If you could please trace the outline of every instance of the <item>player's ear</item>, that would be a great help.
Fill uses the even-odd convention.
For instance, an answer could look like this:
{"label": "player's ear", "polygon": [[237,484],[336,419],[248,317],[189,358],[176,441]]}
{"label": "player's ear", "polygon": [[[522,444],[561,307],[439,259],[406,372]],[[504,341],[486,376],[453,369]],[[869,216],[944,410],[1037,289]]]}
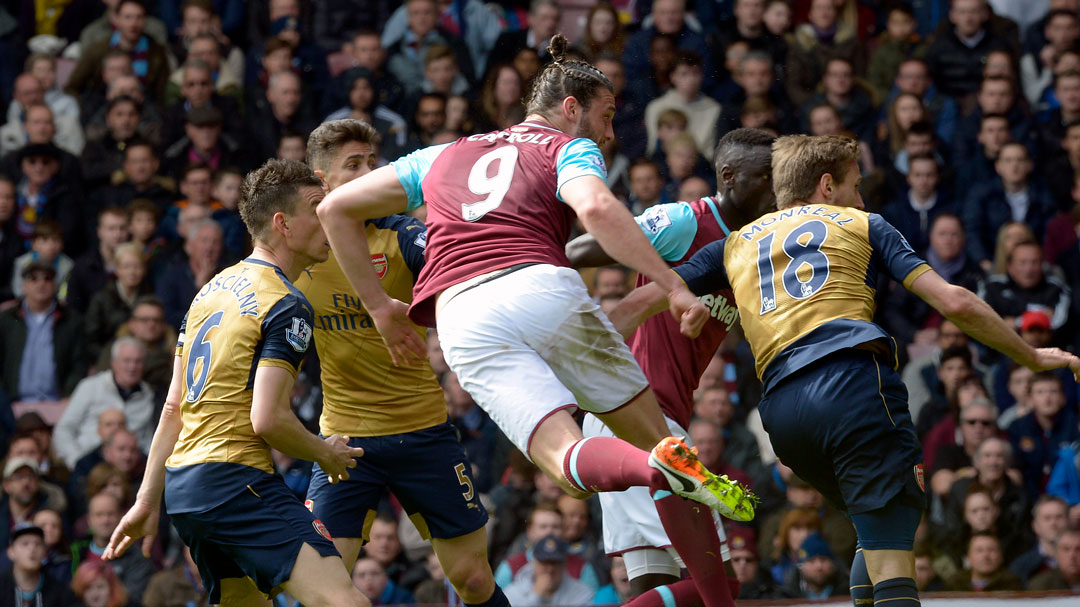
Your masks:
{"label": "player's ear", "polygon": [[312,172],[319,178],[321,185],[324,194],[330,192],[329,186],[325,178],[324,173],[321,169],[316,169]]}
{"label": "player's ear", "polygon": [[282,212],[278,212],[273,215],[271,222],[274,230],[280,233],[284,236],[288,237],[291,233],[286,215]]}
{"label": "player's ear", "polygon": [[735,172],[730,165],[725,164],[720,168],[719,177],[722,182],[729,187],[734,186],[735,180]]}
{"label": "player's ear", "polygon": [[574,120],[580,110],[580,105],[576,97],[568,96],[562,101],[562,110],[565,117],[570,120]]}
{"label": "player's ear", "polygon": [[826,172],[821,177],[819,181],[818,188],[820,193],[826,201],[832,201],[834,190],[835,185],[833,177],[831,174]]}

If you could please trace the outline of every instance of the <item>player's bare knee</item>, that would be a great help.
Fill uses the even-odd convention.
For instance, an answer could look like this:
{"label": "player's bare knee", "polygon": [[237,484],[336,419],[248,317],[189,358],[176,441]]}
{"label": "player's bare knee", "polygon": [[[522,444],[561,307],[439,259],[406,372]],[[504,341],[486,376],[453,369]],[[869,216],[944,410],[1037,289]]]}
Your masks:
{"label": "player's bare knee", "polygon": [[456,567],[455,575],[450,577],[451,583],[465,602],[470,603],[482,602],[488,599],[494,590],[494,580],[490,573],[480,570],[475,567]]}

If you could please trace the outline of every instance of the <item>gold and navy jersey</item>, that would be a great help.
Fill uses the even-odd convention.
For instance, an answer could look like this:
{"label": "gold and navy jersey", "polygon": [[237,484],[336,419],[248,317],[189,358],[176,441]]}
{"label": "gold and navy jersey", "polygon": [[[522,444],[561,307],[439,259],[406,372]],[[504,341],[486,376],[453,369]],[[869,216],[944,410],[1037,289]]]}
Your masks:
{"label": "gold and navy jersey", "polygon": [[880,272],[908,286],[930,267],[918,257],[900,233],[877,214],[870,214],[856,209],[823,205],[804,205],[767,214],[720,241],[706,246],[676,271],[696,295],[711,293],[730,285],[734,293],[742,325],[755,357],[757,372],[767,389],[780,379],[834,351],[845,348],[862,348],[887,354],[895,362],[895,344],[885,331],[872,322],[875,292]]}
{"label": "gold and navy jersey", "polygon": [[275,473],[268,444],[254,432],[251,423],[252,391],[256,370],[263,366],[281,367],[295,374],[311,340],[312,309],[303,294],[273,264],[248,258],[224,270],[209,281],[195,297],[185,318],[176,352],[182,361],[184,391],[180,410],[182,431],[167,464],[168,471],[166,498],[171,513],[204,506],[198,496],[211,494],[206,484],[226,484],[244,487],[243,476],[252,474]]}
{"label": "gold and navy jersey", "polygon": [[[309,267],[295,283],[314,307],[315,341],[321,364],[324,401],[319,430],[325,435],[337,433],[353,437],[378,436],[404,433],[430,427],[447,421],[447,410],[441,388],[427,360],[401,366],[394,366],[381,337],[333,255],[327,261]],[[410,217],[395,215],[367,222],[366,229],[372,262],[384,289],[392,298],[411,303],[414,280],[423,266],[426,229],[422,223]],[[425,329],[416,327],[419,337],[424,340]]]}

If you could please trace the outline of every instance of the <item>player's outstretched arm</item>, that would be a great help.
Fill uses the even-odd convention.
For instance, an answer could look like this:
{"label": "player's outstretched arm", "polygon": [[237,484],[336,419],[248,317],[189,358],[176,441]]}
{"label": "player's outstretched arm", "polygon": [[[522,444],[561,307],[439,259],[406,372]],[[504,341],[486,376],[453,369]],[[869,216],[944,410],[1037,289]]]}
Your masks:
{"label": "player's outstretched arm", "polygon": [[393,167],[387,165],[331,191],[317,207],[317,213],[334,254],[346,276],[373,320],[389,351],[394,365],[423,359],[426,355],[426,346],[418,336],[406,315],[407,305],[390,297],[383,289],[376,272],[370,262],[371,255],[365,232],[365,221],[407,211],[408,197]]}
{"label": "player's outstretched arm", "polygon": [[568,242],[565,250],[568,258],[574,268],[590,268],[608,266],[617,263],[600,245],[592,234],[584,234]]}
{"label": "player's outstretched arm", "polygon": [[180,404],[183,397],[183,377],[182,358],[176,355],[171,383],[149,451],[145,472],[134,504],[124,516],[113,533],[103,555],[104,560],[110,560],[123,554],[132,543],[142,537],[147,537],[142,546],[144,555],[149,557],[152,543],[157,530],[165,477],[165,462],[171,454],[182,429],[180,413]]}
{"label": "player's outstretched arm", "polygon": [[668,309],[668,298],[666,292],[655,283],[649,283],[633,290],[624,298],[619,303],[609,315],[610,320],[616,329],[622,334],[624,338],[628,338],[633,331],[650,317]]}
{"label": "player's outstretched arm", "polygon": [[567,181],[559,190],[563,200],[573,208],[586,230],[590,233],[613,260],[637,270],[662,287],[668,293],[687,289],[686,285],[669,271],[669,267],[660,256],[635,222],[629,211],[610,191],[604,181],[593,175],[584,175]]}
{"label": "player's outstretched arm", "polygon": [[950,284],[934,271],[930,270],[917,277],[910,286],[910,290],[940,312],[972,338],[1005,354],[1020,364],[1037,371],[1068,367],[1080,382],[1080,358],[1056,348],[1033,348],[984,301],[967,289]]}
{"label": "player's outstretched arm", "polygon": [[275,366],[260,366],[256,371],[253,389],[251,421],[254,432],[265,440],[272,447],[294,458],[317,462],[328,476],[331,483],[349,479],[347,469],[356,467],[355,458],[363,455],[363,449],[348,446],[348,438],[335,434],[323,440],[308,431],[291,410],[290,397],[295,378],[289,370]]}

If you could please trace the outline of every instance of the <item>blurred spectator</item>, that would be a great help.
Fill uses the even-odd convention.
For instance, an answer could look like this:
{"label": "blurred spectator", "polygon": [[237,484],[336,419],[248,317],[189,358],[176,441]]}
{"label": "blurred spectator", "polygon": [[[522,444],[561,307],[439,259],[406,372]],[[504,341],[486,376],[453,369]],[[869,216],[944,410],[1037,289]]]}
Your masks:
{"label": "blurred spectator", "polygon": [[592,565],[596,572],[601,571],[601,567],[606,566],[603,547],[591,523],[589,502],[567,495],[561,495],[557,501],[557,506],[562,516],[562,533],[558,536],[567,545],[567,555],[576,555]]}
{"label": "blurred spectator", "polygon": [[161,143],[162,131],[162,120],[160,111],[157,105],[147,98],[144,90],[137,77],[133,75],[120,75],[113,79],[106,88],[103,107],[84,118],[86,135],[88,140],[100,140],[109,129],[107,117],[108,102],[121,97],[129,97],[137,103],[139,113],[135,132],[140,136],[152,141],[156,144]]}
{"label": "blurred spectator", "polygon": [[[284,71],[270,75],[265,93],[265,102],[248,116],[249,153],[254,165],[260,164],[265,160],[275,156],[278,142],[282,133],[288,130],[305,133],[313,129],[316,123],[302,106],[301,79],[291,71]],[[430,0],[419,0],[425,2]]]}
{"label": "blurred spectator", "polygon": [[651,153],[657,149],[658,116],[663,110],[674,108],[684,113],[688,119],[688,132],[693,135],[699,153],[710,159],[714,151],[716,140],[716,126],[720,116],[721,106],[713,99],[701,93],[701,89],[704,77],[702,57],[691,51],[680,51],[676,57],[670,77],[673,85],[671,89],[647,105],[645,112],[645,123],[648,134],[647,150]]}
{"label": "blurred spectator", "polygon": [[901,65],[904,61],[915,54],[923,41],[915,31],[917,25],[914,14],[910,6],[903,3],[897,2],[889,5],[886,10],[886,29],[875,40],[875,50],[871,53],[867,75],[868,82],[875,90],[877,98],[882,99],[888,97]]}
{"label": "blurred spectator", "polygon": [[34,439],[37,447],[39,469],[44,479],[62,486],[67,484],[70,478],[70,470],[56,454],[53,447],[52,427],[36,411],[29,411],[20,415],[15,423],[15,436],[28,435]]}
{"label": "blurred spectator", "polygon": [[[488,5],[480,0],[465,0],[459,3],[451,2],[439,2],[436,7],[439,12],[439,26],[449,34],[459,39],[459,44],[463,44],[467,49],[474,76],[478,78],[486,71],[489,65],[487,59],[503,30],[495,11],[491,10]],[[382,41],[383,47],[391,47],[400,40],[407,30],[409,19],[407,5],[397,9],[386,22],[383,30]]]}
{"label": "blurred spectator", "polygon": [[75,309],[84,314],[88,309],[93,295],[105,287],[110,277],[116,277],[115,253],[118,246],[128,240],[128,216],[124,209],[114,206],[109,206],[98,212],[96,225],[97,247],[89,250],[76,260],[68,283],[67,302]]}
{"label": "blurred spectator", "polygon": [[1064,141],[1069,125],[1080,120],[1080,71],[1070,70],[1058,75],[1054,83],[1054,94],[1060,105],[1040,115],[1037,134],[1040,147],[1040,157],[1047,160],[1054,159],[1069,151]]}
{"label": "blurred spectator", "polygon": [[[1044,232],[1046,224],[1055,212],[1055,204],[1046,186],[1032,175],[1033,167],[1025,145],[1013,142],[1004,145],[994,165],[996,176],[994,180],[973,189],[964,204],[964,221],[968,236],[967,241],[969,255],[987,268],[997,228],[1009,220],[1026,222],[1038,238]],[[1038,259],[1041,268],[1041,250]]]}
{"label": "blurred spectator", "polygon": [[1038,103],[1044,91],[1054,80],[1052,68],[1058,57],[1066,50],[1074,49],[1080,32],[1075,11],[1059,9],[1048,12],[1043,21],[1041,30],[1047,43],[1037,53],[1029,52],[1024,54],[1020,60],[1021,80],[1025,96],[1033,106]]}
{"label": "blurred spectator", "polygon": [[970,567],[957,574],[949,581],[948,589],[955,591],[985,591],[1022,590],[1021,580],[1014,574],[1004,567],[1000,540],[992,532],[978,532],[973,534],[968,543],[966,558]]}
{"label": "blurred spectator", "polygon": [[[120,4],[118,0],[100,0],[105,6],[105,13],[85,26],[81,31],[78,40],[82,49],[86,49],[94,44],[108,40],[117,27],[116,22],[118,9]],[[146,16],[145,21],[145,32],[152,39],[162,45],[166,44],[169,35],[166,27],[162,20],[154,16]]]}
{"label": "blurred spectator", "polygon": [[611,558],[610,575],[611,583],[600,588],[594,596],[591,604],[598,605],[625,604],[633,598],[624,560],[621,556],[615,556]]}
{"label": "blurred spectator", "polygon": [[70,547],[64,533],[64,521],[60,512],[50,509],[41,509],[33,517],[32,524],[42,529],[46,552],[43,562],[44,567],[43,571],[65,585],[69,585],[72,577],[71,556]]}
{"label": "blurred spectator", "polygon": [[161,214],[160,206],[150,199],[141,198],[133,200],[128,208],[129,222],[130,242],[138,244],[143,254],[143,258],[149,263],[154,263],[166,245],[164,237],[158,235],[158,219]]}
{"label": "blurred spectator", "polygon": [[34,226],[30,243],[31,250],[15,259],[13,267],[13,274],[11,282],[11,293],[16,297],[24,296],[22,273],[31,263],[36,262],[52,266],[56,272],[56,282],[58,286],[59,299],[66,299],[68,290],[68,280],[75,263],[72,259],[63,253],[63,235],[60,225],[55,221],[48,219],[43,219]]}
{"label": "blurred spectator", "polygon": [[586,17],[583,38],[577,47],[584,57],[594,64],[601,53],[608,53],[618,56],[622,54],[626,40],[626,33],[617,11],[611,2],[602,0],[591,7]]}
{"label": "blurred spectator", "polygon": [[[218,95],[234,99],[241,103],[243,95],[244,56],[234,47],[227,58],[223,56],[224,50],[221,41],[212,33],[204,33],[195,36],[191,41],[187,57],[188,61],[201,61],[210,68],[213,81],[214,101]],[[182,77],[178,79],[182,72],[173,72],[168,89],[179,86],[180,90],[166,95],[166,101],[177,100],[178,96],[188,97],[184,90]],[[229,102],[222,99],[223,106]]]}
{"label": "blurred spectator", "polygon": [[1019,244],[1036,241],[1036,237],[1030,226],[1020,221],[1007,221],[998,229],[992,266],[988,271],[993,274],[1003,274],[1007,273],[1008,257],[1014,248]]}
{"label": "blurred spectator", "polygon": [[684,201],[692,201],[707,197],[716,192],[715,189],[707,182],[702,178],[692,176],[683,181],[679,188],[677,198]]}
{"label": "blurred spectator", "polygon": [[13,530],[20,524],[28,524],[39,510],[51,509],[63,512],[65,507],[63,496],[46,490],[42,487],[37,462],[29,458],[8,458],[5,462],[3,470],[3,494],[0,498],[0,520],[7,523],[0,522],[0,537],[5,543],[9,543]]}
{"label": "blurred spectator", "polygon": [[[182,22],[176,33],[176,38],[171,47],[174,57],[182,63],[192,59],[204,61],[205,49],[200,48],[200,42],[207,40],[214,43],[213,53],[217,55],[216,60],[211,65],[211,69],[214,73],[214,82],[210,85],[223,94],[239,97],[245,59],[242,51],[233,45],[221,30],[221,22],[214,13],[215,4],[222,5],[223,10],[229,10],[228,4],[242,8],[242,3],[236,0],[229,0],[227,4],[219,1],[212,3],[208,0],[185,1],[179,10]],[[174,71],[167,86],[166,101],[170,103],[176,100],[176,88],[181,84]],[[159,7],[159,12],[169,13],[164,7]],[[223,76],[232,82],[227,85],[223,80]],[[165,0],[172,3],[176,0]]]}
{"label": "blurred spectator", "polygon": [[726,446],[721,428],[712,422],[698,419],[691,422],[688,431],[690,442],[698,451],[700,460],[710,470],[728,477],[752,488],[755,483],[751,478],[749,473],[732,465],[726,456]]}
{"label": "blurred spectator", "polygon": [[112,353],[111,367],[87,378],[80,382],[54,431],[58,453],[70,467],[74,467],[80,459],[101,444],[101,439],[93,424],[104,410],[120,407],[125,415],[126,427],[138,436],[140,446],[144,451],[148,449],[156,421],[154,417],[155,405],[153,390],[143,379],[146,356],[146,352],[141,342],[132,337],[119,338],[111,347]]}
{"label": "blurred spectator", "polygon": [[76,595],[86,607],[123,607],[139,604],[128,600],[129,594],[108,562],[98,560],[84,562],[75,572],[72,588]]}
{"label": "blurred spectator", "polygon": [[822,521],[813,509],[796,507],[784,513],[779,520],[779,525],[774,535],[769,533],[763,529],[762,537],[759,542],[771,544],[771,556],[769,569],[773,579],[778,585],[784,585],[793,574],[798,561],[798,550],[807,537],[814,533],[820,532],[822,528]]}
{"label": "blurred spectator", "polygon": [[30,241],[35,223],[42,219],[52,219],[59,223],[63,233],[66,253],[73,257],[81,253],[86,241],[84,233],[83,218],[76,192],[78,184],[68,184],[60,173],[61,150],[51,143],[25,145],[17,154],[23,176],[16,186],[17,204],[17,217],[15,225],[18,236],[25,241]]}
{"label": "blurred spectator", "polygon": [[1001,114],[983,114],[980,120],[976,137],[977,144],[968,157],[956,157],[956,184],[973,185],[988,182],[996,177],[995,166],[997,160],[1003,147],[1009,142],[1011,137],[1008,118]]}
{"label": "blurred spectator", "polygon": [[527,47],[535,49],[541,58],[546,61],[550,59],[547,54],[547,47],[553,35],[557,32],[562,10],[555,0],[531,0],[529,4],[528,27],[520,30],[503,32],[497,39],[489,57],[490,64],[512,61],[521,49]]}
{"label": "blurred spectator", "polygon": [[[1007,266],[1005,275],[992,275],[985,285],[985,291],[981,294],[990,306],[1010,323],[1019,328],[1019,319],[1026,311],[1041,310],[1050,318],[1050,328],[1054,330],[1060,329],[1068,319],[1070,307],[1070,290],[1055,276],[1046,274],[1043,267],[1042,249],[1035,241],[1018,243],[1006,257]],[[1008,154],[1008,149],[1003,154]]]}
{"label": "blurred spectator", "polygon": [[892,97],[900,93],[912,93],[921,99],[936,133],[942,141],[950,141],[957,125],[958,113],[956,102],[938,89],[931,78],[928,65],[922,58],[910,57],[899,64],[888,102],[892,102]]}
{"label": "blurred spectator", "polygon": [[[184,135],[184,128],[191,111],[197,108],[213,108],[219,110],[223,116],[236,117],[240,115],[240,105],[235,97],[218,94],[214,88],[214,72],[206,62],[196,59],[189,59],[179,73],[180,98],[163,110],[162,143],[165,147],[171,146]],[[243,134],[241,120],[231,120],[225,127],[231,139],[235,140]]]}
{"label": "blurred spectator", "polygon": [[364,546],[361,556],[373,559],[390,578],[396,584],[405,585],[411,568],[410,563],[403,552],[401,542],[398,536],[399,525],[397,519],[384,514],[376,516],[370,527],[368,541]]}
{"label": "blurred spectator", "polygon": [[23,269],[22,274],[25,293],[19,304],[0,313],[0,355],[3,363],[2,388],[13,401],[55,401],[70,394],[85,373],[81,319],[79,314],[56,302],[56,271],[51,265],[35,262]]}
{"label": "blurred spectator", "polygon": [[[973,357],[966,338],[954,337],[950,328],[939,341],[940,352],[936,361],[927,360],[922,372],[923,383],[932,390],[928,399],[921,408],[916,418],[916,428],[921,438],[925,439],[930,430],[951,413],[956,406],[957,393],[963,381],[972,375],[973,367]],[[936,453],[924,453],[929,468]],[[936,381],[931,380],[928,376],[930,370],[936,372]]]}
{"label": "blurred spectator", "polygon": [[[115,333],[115,338],[133,337],[143,345],[147,353],[144,369],[144,379],[151,387],[155,394],[163,394],[167,389],[172,373],[176,336],[175,332],[166,325],[163,304],[153,295],[144,295],[136,299],[132,306],[130,315],[127,320]],[[102,369],[110,367],[111,349],[117,340],[113,340],[107,343],[95,363],[96,368]]]}
{"label": "blurred spectator", "polygon": [[113,173],[110,184],[98,190],[96,194],[94,207],[100,209],[113,205],[126,208],[136,199],[146,199],[156,204],[159,214],[169,207],[177,198],[174,180],[159,175],[160,161],[156,148],[149,142],[140,138],[128,142],[125,148],[121,173]]}
{"label": "blurred spectator", "polygon": [[82,153],[83,173],[87,184],[94,188],[107,184],[111,179],[114,172],[123,168],[124,151],[129,143],[138,136],[138,128],[141,118],[142,107],[133,97],[122,95],[108,100],[105,110],[105,133],[98,138],[89,140]]}
{"label": "blurred spectator", "polygon": [[[1029,515],[1029,502],[1023,487],[1011,479],[1008,472],[1012,466],[1012,448],[1006,440],[990,437],[981,442],[974,452],[972,459],[973,468],[962,468],[958,471],[956,480],[949,491],[945,501],[946,527],[958,532],[962,526],[965,497],[972,491],[972,487],[980,487],[988,493],[998,511],[997,524],[1007,556],[1017,554],[1025,543],[1026,535],[1024,531]],[[968,419],[975,418],[974,414],[965,409],[963,415],[972,415]]]}
{"label": "blurred spectator", "polygon": [[306,138],[303,134],[291,131],[284,131],[280,136],[275,156],[276,158],[284,160],[290,160],[298,162],[304,162],[306,157]]}
{"label": "blurred spectator", "polygon": [[914,547],[915,561],[915,577],[917,586],[920,593],[939,592],[944,590],[944,583],[937,575],[932,563],[933,555],[930,550],[927,542],[917,540]]}
{"label": "blurred spectator", "polygon": [[733,78],[739,88],[722,108],[722,122],[719,128],[718,137],[736,127],[741,115],[750,108],[746,107],[752,98],[766,101],[771,105],[775,115],[771,119],[771,124],[778,128],[780,132],[795,132],[798,119],[797,113],[776,81],[774,59],[765,51],[751,50],[739,62]]}
{"label": "blurred spectator", "polygon": [[127,550],[120,556],[106,562],[100,561],[100,557],[120,520],[121,512],[121,505],[115,496],[108,492],[101,492],[91,498],[89,502],[88,520],[90,531],[89,538],[74,543],[72,547],[73,555],[77,567],[73,586],[76,587],[80,580],[80,568],[89,565],[93,567],[95,562],[102,562],[116,577],[131,598],[126,604],[132,607],[141,606],[141,598],[154,572],[154,565],[143,555],[141,550]]}
{"label": "blurred spectator", "polygon": [[131,56],[135,72],[153,100],[162,100],[169,75],[169,60],[167,48],[146,34],[147,10],[140,0],[118,0],[110,20],[114,29],[108,39],[88,44],[83,47],[79,62],[68,81],[69,89],[79,91],[102,83],[101,70],[101,60],[110,49],[119,48]]}
{"label": "blurred spectator", "polygon": [[[523,579],[530,580],[535,563],[535,548],[543,539],[549,536],[560,537],[563,532],[562,514],[554,502],[542,502],[532,509],[526,522],[522,551],[512,555],[497,566],[494,575],[496,583],[503,588],[509,588],[512,583],[518,583]],[[579,581],[594,591],[599,588],[598,577],[592,564],[575,555],[567,553],[563,544],[564,569],[568,577]]]}
{"label": "blurred spectator", "polygon": [[944,93],[958,100],[976,91],[982,78],[982,67],[988,53],[994,50],[1008,49],[1010,43],[989,28],[990,12],[984,0],[952,0],[949,8],[948,19],[949,24],[944,27],[924,51],[934,81]]}
{"label": "blurred spectator", "polygon": [[905,137],[914,124],[921,122],[930,125],[926,109],[918,95],[910,93],[899,93],[887,103],[885,121],[879,122],[874,142],[875,164],[887,166],[895,163],[894,167],[905,176],[909,171],[910,156],[903,153]]}
{"label": "blurred spectator", "polygon": [[[803,107],[807,110],[822,103],[828,103],[838,111],[841,115],[844,128],[851,131],[858,140],[867,141],[872,138],[874,125],[875,111],[871,94],[864,85],[856,80],[853,62],[846,57],[832,57],[823,63],[821,78],[821,85],[816,93],[807,100]],[[804,112],[803,123],[804,131],[808,126],[808,116]]]}
{"label": "blurred spectator", "polygon": [[741,587],[738,599],[764,599],[781,598],[783,594],[769,572],[761,566],[753,530],[743,527],[731,526],[726,528],[731,561],[731,566]]}
{"label": "blurred spectator", "polygon": [[525,85],[517,71],[510,64],[498,64],[493,66],[483,84],[480,92],[479,101],[483,114],[483,130],[505,129],[524,121],[525,111],[522,101],[525,90]]}
{"label": "blurred spectator", "polygon": [[555,535],[548,535],[538,540],[533,549],[533,561],[531,571],[518,577],[505,590],[508,602],[520,605],[582,605],[591,603],[596,590],[577,580],[567,570],[567,545]]}
{"label": "blurred spectator", "polygon": [[1047,264],[1062,266],[1065,271],[1067,280],[1072,284],[1076,284],[1076,273],[1069,270],[1066,260],[1071,261],[1078,241],[1077,226],[1080,222],[1080,188],[1077,184],[1080,174],[1074,167],[1080,168],[1080,122],[1068,125],[1062,145],[1066,153],[1060,156],[1046,167],[1046,171],[1049,175],[1049,184],[1061,212],[1048,222],[1043,244]]}
{"label": "blurred spectator", "polygon": [[328,115],[324,121],[330,121],[348,118],[360,119],[372,125],[380,135],[384,149],[394,151],[404,147],[408,133],[408,129],[404,118],[381,102],[374,72],[365,67],[355,67],[347,70],[340,76],[338,81],[346,97],[346,105]]}
{"label": "blurred spectator", "polygon": [[1065,529],[1056,542],[1054,557],[1058,567],[1038,574],[1031,578],[1027,588],[1034,591],[1059,590],[1069,590],[1076,592],[1080,585],[1080,529]]}
{"label": "blurred spectator", "polygon": [[724,458],[737,468],[744,470],[755,481],[761,479],[766,472],[762,465],[758,445],[754,436],[738,418],[731,394],[725,386],[702,386],[697,393],[694,408],[694,415],[702,420],[713,423],[722,430]]}
{"label": "blurred spectator", "polygon": [[[385,69],[386,52],[381,45],[379,32],[370,29],[359,29],[353,36],[351,42],[341,49],[348,54],[354,68],[364,68],[372,73],[372,87],[376,93],[377,102],[386,107],[400,107],[404,94],[403,86],[394,76]],[[342,102],[351,88],[345,85],[349,78],[347,71],[336,78],[336,93]]]}
{"label": "blurred spectator", "polygon": [[12,299],[11,285],[15,272],[15,261],[25,250],[24,242],[16,230],[16,211],[18,205],[15,182],[5,175],[0,174],[0,302]]}
{"label": "blurred spectator", "polygon": [[811,533],[801,544],[798,550],[798,566],[789,573],[789,578],[785,584],[785,591],[792,596],[811,599],[819,599],[844,595],[848,586],[848,576],[838,566],[829,545],[819,533]]}
{"label": "blurred spectator", "polygon": [[208,596],[201,579],[200,573],[192,558],[190,549],[185,545],[181,551],[182,557],[173,567],[155,574],[150,579],[142,598],[142,606],[147,607],[178,607],[182,605],[189,607],[202,607],[207,605]]}
{"label": "blurred spectator", "polygon": [[[0,127],[0,154],[7,154],[29,143],[45,143],[52,142],[64,150],[72,154],[80,154],[85,143],[84,134],[78,120],[77,105],[75,115],[59,114],[46,100],[46,89],[44,83],[34,74],[27,72],[16,78],[14,88],[13,99],[7,111],[7,123]],[[30,111],[36,106],[43,106],[46,111],[40,110]],[[43,132],[47,133],[48,137],[38,134]],[[72,99],[68,95],[62,95],[66,99]]]}
{"label": "blurred spectator", "polygon": [[665,192],[663,186],[663,182],[660,170],[656,163],[645,158],[639,158],[632,162],[629,170],[630,194],[628,205],[632,213],[636,215],[642,213],[649,207],[671,201]]}
{"label": "blurred spectator", "polygon": [[1041,573],[1055,569],[1057,565],[1056,556],[1056,546],[1067,526],[1067,505],[1061,498],[1045,495],[1039,497],[1032,509],[1032,517],[1031,528],[1034,533],[1036,542],[1034,547],[1014,558],[1008,568],[1019,577],[1027,587],[1032,577]]}
{"label": "blurred spectator", "polygon": [[371,602],[372,606],[410,604],[415,604],[416,600],[410,592],[400,587],[388,577],[386,570],[373,558],[361,556],[354,565],[352,572],[352,579],[355,584]]}
{"label": "blurred spectator", "polygon": [[[72,469],[72,476],[68,491],[69,495],[80,496],[85,494],[86,481],[91,471],[100,463],[106,461],[104,454],[107,445],[113,442],[113,436],[120,430],[126,430],[126,418],[122,409],[118,406],[103,411],[99,414],[96,423],[96,429],[99,440],[99,446],[80,458]],[[110,459],[117,461],[128,459],[116,454],[127,449],[126,445],[129,441],[133,449],[137,450],[137,441],[130,432],[125,432],[131,440],[121,439],[118,448],[114,449]]]}
{"label": "blurred spectator", "polygon": [[214,220],[201,220],[191,228],[185,245],[186,259],[174,261],[163,273],[157,284],[156,294],[164,304],[166,312],[166,319],[169,325],[178,328],[190,304],[198,290],[223,268],[223,230]]}
{"label": "blurred spectator", "polygon": [[905,195],[899,196],[882,210],[882,214],[905,238],[916,252],[926,251],[930,243],[931,230],[936,218],[946,212],[955,213],[956,209],[950,195],[941,189],[941,168],[936,158],[929,154],[907,158],[908,169],[907,178],[908,189]]}
{"label": "blurred spectator", "polygon": [[402,156],[411,152],[434,144],[434,137],[445,127],[447,100],[446,96],[436,93],[424,93],[419,97],[412,120],[412,127],[404,147],[400,150],[386,152],[387,156],[392,157],[396,154]]}
{"label": "blurred spectator", "polygon": [[135,301],[139,296],[149,294],[149,285],[142,279],[146,278],[146,262],[143,258],[143,247],[133,242],[127,242],[118,246],[113,255],[113,261],[116,268],[116,278],[112,279],[90,299],[90,307],[83,322],[86,333],[86,361],[95,362],[106,344],[117,336],[117,331],[131,316]]}
{"label": "blurred spectator", "polygon": [[448,96],[453,95],[462,95],[468,93],[470,87],[459,66],[453,49],[445,45],[433,45],[423,58],[423,79],[420,92],[437,92]]}
{"label": "blurred spectator", "polygon": [[854,74],[864,74],[866,67],[866,60],[863,48],[857,37],[855,29],[847,23],[839,21],[837,3],[833,0],[811,0],[808,22],[797,26],[789,42],[790,46],[786,60],[785,86],[789,98],[797,105],[805,104],[813,96],[818,83],[822,81],[830,61],[835,58],[842,58],[847,60]]}
{"label": "blurred spectator", "polygon": [[1075,409],[1066,407],[1060,376],[1052,372],[1042,372],[1035,375],[1030,386],[1032,412],[1014,422],[1009,428],[1009,437],[1017,453],[1017,464],[1023,475],[1029,497],[1033,502],[1043,490],[1047,479],[1057,459],[1059,450],[1080,438],[1076,413]]}
{"label": "blurred spectator", "polygon": [[[407,29],[400,39],[390,45],[384,40],[384,46],[387,50],[387,69],[405,88],[407,94],[412,95],[420,92],[424,74],[424,59],[432,47],[436,45],[448,46],[455,51],[459,68],[467,80],[473,82],[475,75],[467,47],[460,38],[439,27],[439,10],[437,0],[409,0],[406,5],[407,15]],[[496,49],[493,53],[501,59]]]}
{"label": "blurred spectator", "polygon": [[628,79],[632,81],[648,77],[657,49],[652,45],[653,39],[664,35],[674,42],[677,49],[695,51],[703,60],[704,87],[707,91],[714,80],[714,70],[712,56],[704,36],[687,25],[685,0],[657,0],[652,3],[652,25],[643,28],[629,38],[624,50],[623,61]]}
{"label": "blurred spectator", "polygon": [[983,79],[979,85],[976,97],[976,109],[959,121],[951,146],[952,157],[956,159],[970,158],[977,146],[979,130],[982,124],[982,117],[989,115],[1002,115],[1006,117],[1012,140],[1030,147],[1030,151],[1036,150],[1031,121],[1027,118],[1017,101],[1017,95],[1014,82],[1009,78],[998,76],[991,76]]}
{"label": "blurred spectator", "polygon": [[[73,96],[68,95],[60,90],[56,72],[57,58],[51,55],[43,53],[33,53],[26,59],[25,71],[38,79],[44,89],[44,101],[52,111],[56,120],[63,122],[70,119],[75,121],[77,127],[80,113],[78,102]],[[13,103],[8,110],[10,116]]]}
{"label": "blurred spectator", "polygon": [[[62,607],[77,604],[78,600],[68,587],[65,580],[58,579],[51,575],[43,564],[47,553],[44,534],[41,528],[30,523],[22,523],[15,526],[12,532],[7,554],[13,565],[8,571],[0,572],[0,594],[9,597],[5,603],[21,607],[25,605],[33,605],[37,607]],[[13,595],[19,598],[18,603],[7,603]]]}
{"label": "blurred spectator", "polygon": [[[978,398],[963,406],[959,414],[958,424],[959,436],[954,440],[937,446],[932,459],[933,467],[927,469],[931,489],[936,495],[947,496],[961,477],[966,477],[971,475],[975,457],[980,447],[997,433],[996,410],[992,402],[984,398]],[[1002,481],[996,471],[991,473],[997,484]],[[947,417],[941,423],[951,423]],[[927,448],[932,444],[927,440]]]}
{"label": "blurred spectator", "polygon": [[163,155],[167,174],[174,179],[181,179],[184,175],[185,168],[192,165],[205,165],[215,171],[226,166],[245,166],[241,145],[227,133],[223,133],[224,113],[216,107],[194,107],[186,115],[184,125],[184,135],[167,148]]}

